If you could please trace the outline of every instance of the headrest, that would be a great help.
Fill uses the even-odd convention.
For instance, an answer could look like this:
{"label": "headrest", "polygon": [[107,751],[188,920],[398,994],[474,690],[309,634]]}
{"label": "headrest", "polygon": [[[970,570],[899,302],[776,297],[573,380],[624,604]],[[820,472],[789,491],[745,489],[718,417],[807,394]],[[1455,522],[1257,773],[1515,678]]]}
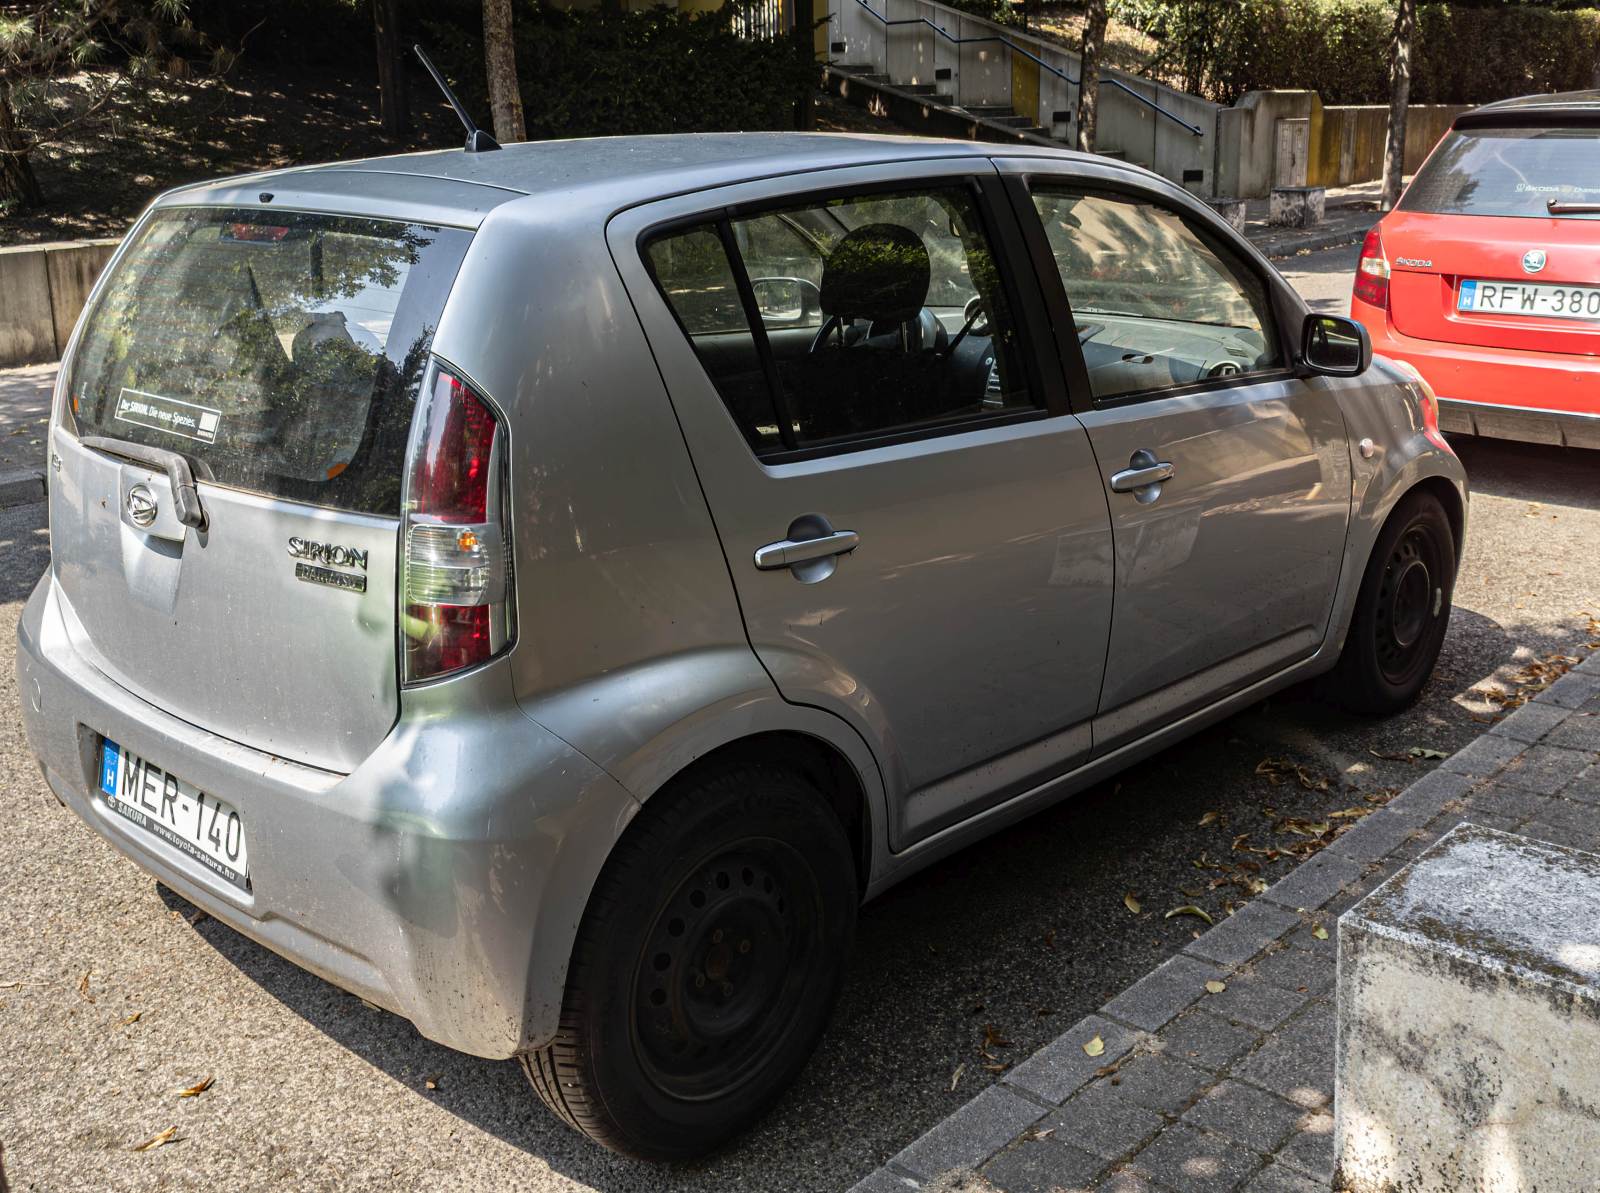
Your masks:
{"label": "headrest", "polygon": [[930,259],[922,240],[909,229],[895,224],[877,223],[862,226],[848,233],[835,247],[824,263],[820,286],[820,305],[824,315],[865,319],[875,323],[907,322],[916,317],[925,304],[930,282]]}

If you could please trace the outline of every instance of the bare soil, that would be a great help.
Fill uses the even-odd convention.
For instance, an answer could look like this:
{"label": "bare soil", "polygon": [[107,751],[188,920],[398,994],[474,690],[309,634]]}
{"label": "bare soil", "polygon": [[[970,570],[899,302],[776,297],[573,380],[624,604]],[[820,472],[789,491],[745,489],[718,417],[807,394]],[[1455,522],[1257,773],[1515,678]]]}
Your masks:
{"label": "bare soil", "polygon": [[[171,79],[122,88],[118,96],[72,130],[72,136],[36,150],[33,163],[46,201],[39,209],[0,211],[0,246],[80,238],[119,236],[155,194],[191,181],[296,165],[459,144],[461,128],[442,101],[413,81],[414,135],[403,142],[384,139],[379,128],[376,83],[364,70],[348,75],[260,72],[241,66],[223,78]],[[87,70],[64,85],[63,105],[84,104],[104,86],[105,75]]]}

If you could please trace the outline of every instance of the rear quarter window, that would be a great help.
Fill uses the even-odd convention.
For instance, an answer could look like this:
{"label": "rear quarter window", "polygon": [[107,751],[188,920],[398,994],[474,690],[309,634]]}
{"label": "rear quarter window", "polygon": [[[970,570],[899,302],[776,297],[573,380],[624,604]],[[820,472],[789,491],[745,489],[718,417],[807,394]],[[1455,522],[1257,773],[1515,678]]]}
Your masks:
{"label": "rear quarter window", "polygon": [[71,366],[67,412],[77,431],[174,450],[187,456],[201,479],[266,495],[364,513],[397,514],[411,417],[433,332],[471,235],[465,230],[307,213],[193,208],[161,210],[139,231],[97,300]]}
{"label": "rear quarter window", "polygon": [[[1398,205],[1400,210],[1429,214],[1453,214],[1550,218],[1549,201],[1583,204],[1600,203],[1600,128],[1487,128],[1452,131],[1425,163]],[[1593,213],[1562,216],[1566,218],[1597,218]]]}

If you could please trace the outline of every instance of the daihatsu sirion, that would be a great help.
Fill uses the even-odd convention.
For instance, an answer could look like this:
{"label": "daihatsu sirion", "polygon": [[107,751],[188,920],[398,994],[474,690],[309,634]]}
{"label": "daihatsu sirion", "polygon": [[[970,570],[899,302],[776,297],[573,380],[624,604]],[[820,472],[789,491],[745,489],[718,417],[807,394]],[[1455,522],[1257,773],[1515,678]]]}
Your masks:
{"label": "daihatsu sirion", "polygon": [[1311,314],[1264,259],[1184,191],[1134,166],[1043,149],[795,133],[580,141],[384,158],[198,185],[164,195],[136,224],[99,284],[63,361],[49,436],[51,563],[21,617],[18,667],[28,736],[56,795],[119,850],[216,918],[466,1053],[520,1058],[541,1098],[564,1120],[612,1148],[650,1158],[700,1154],[759,1117],[806,1062],[838,990],[858,904],[916,869],[1292,682],[1321,674],[1350,706],[1383,714],[1417,697],[1445,634],[1467,505],[1463,472],[1439,435],[1427,384],[1379,361],[1350,320]]}

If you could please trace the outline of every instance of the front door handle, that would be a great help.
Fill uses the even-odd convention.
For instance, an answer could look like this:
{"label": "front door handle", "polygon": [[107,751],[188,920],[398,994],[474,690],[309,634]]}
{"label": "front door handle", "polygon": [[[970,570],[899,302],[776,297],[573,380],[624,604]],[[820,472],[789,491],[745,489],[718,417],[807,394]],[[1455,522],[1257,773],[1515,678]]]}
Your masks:
{"label": "front door handle", "polygon": [[1160,494],[1160,485],[1175,475],[1173,463],[1160,460],[1148,449],[1140,449],[1133,454],[1128,468],[1114,473],[1110,478],[1110,488],[1116,493],[1134,493],[1137,500],[1143,503],[1155,500]]}
{"label": "front door handle", "polygon": [[775,570],[846,553],[855,549],[859,544],[858,533],[848,530],[840,530],[813,538],[799,539],[786,539],[757,548],[754,554],[755,567],[762,570]]}

